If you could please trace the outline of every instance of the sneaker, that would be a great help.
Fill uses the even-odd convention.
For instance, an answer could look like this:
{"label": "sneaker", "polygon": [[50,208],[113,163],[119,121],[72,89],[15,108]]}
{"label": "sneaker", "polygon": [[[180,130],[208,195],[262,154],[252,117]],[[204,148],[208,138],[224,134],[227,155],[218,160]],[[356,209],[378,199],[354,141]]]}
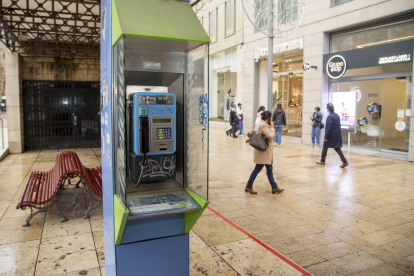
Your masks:
{"label": "sneaker", "polygon": [[275,142],[273,147],[276,147],[277,145]]}
{"label": "sneaker", "polygon": [[319,161],[321,162],[315,162],[316,164],[321,165],[325,165],[325,162]]}
{"label": "sneaker", "polygon": [[350,165],[349,164],[348,162],[345,163],[343,163],[340,167],[340,168],[344,168]]}
{"label": "sneaker", "polygon": [[281,144],[277,144],[277,147],[281,147]]}

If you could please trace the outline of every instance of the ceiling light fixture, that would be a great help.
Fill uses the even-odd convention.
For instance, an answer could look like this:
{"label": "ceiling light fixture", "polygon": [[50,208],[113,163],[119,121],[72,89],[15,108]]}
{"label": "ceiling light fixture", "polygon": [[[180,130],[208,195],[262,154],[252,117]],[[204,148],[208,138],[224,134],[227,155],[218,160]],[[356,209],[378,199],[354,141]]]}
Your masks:
{"label": "ceiling light fixture", "polygon": [[379,44],[381,44],[389,42],[402,40],[407,39],[414,38],[414,35],[410,36],[408,36],[400,38],[393,39],[382,41],[371,43],[361,45],[357,45],[356,48],[362,48],[367,46],[371,46]]}

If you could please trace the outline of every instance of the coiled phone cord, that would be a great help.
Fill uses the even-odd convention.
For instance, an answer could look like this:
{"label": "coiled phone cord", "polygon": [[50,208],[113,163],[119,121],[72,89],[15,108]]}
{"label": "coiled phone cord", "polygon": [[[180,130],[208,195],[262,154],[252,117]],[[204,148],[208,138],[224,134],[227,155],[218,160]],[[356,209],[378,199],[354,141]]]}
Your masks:
{"label": "coiled phone cord", "polygon": [[144,152],[143,157],[143,161],[141,167],[141,171],[140,176],[137,182],[136,183],[132,180],[131,176],[131,172],[129,170],[129,178],[131,182],[131,185],[134,187],[138,187],[140,183],[143,173],[143,172],[145,165],[146,158],[146,154]]}
{"label": "coiled phone cord", "polygon": [[130,166],[129,162],[130,142],[130,107],[132,103],[130,99],[127,100],[126,109],[126,123],[127,129],[126,127],[127,147],[127,166],[128,176],[132,186],[134,187],[138,187],[140,183],[145,165],[146,157],[146,153],[143,153],[143,161],[141,167],[141,171],[140,176],[137,182],[136,183],[132,180],[131,175],[131,171],[129,167]]}

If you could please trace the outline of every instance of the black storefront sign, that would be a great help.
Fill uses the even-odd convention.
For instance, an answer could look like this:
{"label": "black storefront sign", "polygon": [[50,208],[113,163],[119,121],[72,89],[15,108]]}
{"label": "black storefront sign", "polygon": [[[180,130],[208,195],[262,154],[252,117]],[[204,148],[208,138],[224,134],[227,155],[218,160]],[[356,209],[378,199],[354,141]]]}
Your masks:
{"label": "black storefront sign", "polygon": [[340,55],[333,55],[327,62],[326,67],[326,71],[329,77],[335,79],[342,77],[343,73],[344,75],[346,71],[346,60]]}
{"label": "black storefront sign", "polygon": [[374,46],[335,53],[325,54],[323,57],[324,72],[327,72],[328,66],[328,61],[335,56],[342,56],[346,62],[346,70],[353,69],[370,67],[381,66],[389,64],[397,64],[413,62],[413,55],[414,39],[408,40],[397,42]]}

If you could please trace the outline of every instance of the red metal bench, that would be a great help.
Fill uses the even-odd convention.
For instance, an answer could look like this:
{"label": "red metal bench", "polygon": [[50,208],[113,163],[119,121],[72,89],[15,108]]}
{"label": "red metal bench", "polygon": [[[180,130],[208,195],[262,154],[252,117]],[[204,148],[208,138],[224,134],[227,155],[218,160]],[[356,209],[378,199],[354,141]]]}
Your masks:
{"label": "red metal bench", "polygon": [[[32,208],[30,213],[22,227],[30,226],[29,222],[37,213],[52,210],[56,207],[56,213],[62,217],[62,222],[66,221],[67,217],[71,217],[77,215],[77,208],[81,205],[75,201],[79,195],[87,195],[89,200],[89,205],[86,211],[82,214],[83,218],[87,218],[91,210],[102,203],[102,168],[100,167],[90,169],[83,166],[79,158],[75,152],[69,151],[63,151],[58,157],[55,165],[49,172],[32,172],[28,179],[23,193],[16,207],[24,210],[28,207]],[[59,204],[61,197],[67,195],[72,196],[72,203],[67,205],[73,209],[71,216],[64,215],[59,208]],[[83,192],[72,195],[62,192],[65,185],[72,185],[70,180],[78,176],[80,180],[75,184],[77,188],[82,183]],[[94,204],[95,199],[99,202]],[[34,207],[37,211],[33,212]]]}

